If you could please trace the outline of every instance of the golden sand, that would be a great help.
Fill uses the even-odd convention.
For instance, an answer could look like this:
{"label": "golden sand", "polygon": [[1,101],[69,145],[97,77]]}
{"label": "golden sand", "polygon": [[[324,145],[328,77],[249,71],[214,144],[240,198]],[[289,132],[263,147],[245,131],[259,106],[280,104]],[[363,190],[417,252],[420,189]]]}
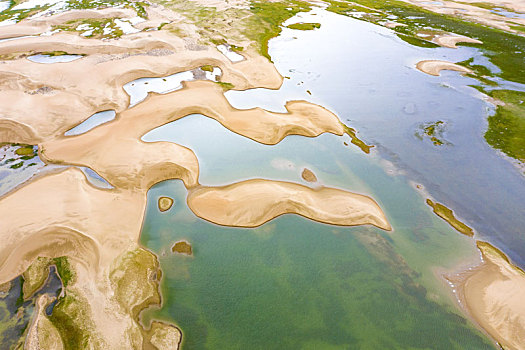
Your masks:
{"label": "golden sand", "polygon": [[439,76],[442,70],[448,70],[457,71],[461,73],[474,73],[469,69],[467,68],[448,61],[432,60],[425,60],[417,63],[416,68],[425,73],[431,75],[435,76]]}
{"label": "golden sand", "polygon": [[525,304],[523,298],[525,287],[525,273],[520,269],[512,264],[504,254],[496,248],[485,242],[476,242],[482,254],[483,264],[468,274],[461,286],[464,302],[467,309],[474,319],[505,349],[525,349]]}
{"label": "golden sand", "polygon": [[471,38],[462,36],[445,35],[441,35],[434,38],[434,42],[439,45],[444,47],[457,49],[455,48],[457,48],[456,44],[461,43],[467,43],[482,44],[482,42],[476,39]]}
{"label": "golden sand", "polygon": [[310,182],[317,182],[317,178],[313,172],[307,168],[304,168],[301,174],[301,176],[305,181]]}
{"label": "golden sand", "polygon": [[259,179],[254,179],[219,187],[201,187],[190,191],[187,200],[189,208],[199,217],[220,225],[240,227],[257,227],[278,216],[291,213],[300,215],[313,220],[330,224],[346,226],[363,225],[370,224],[389,231],[391,226],[377,203],[370,197],[338,189],[323,187],[318,189],[314,189],[294,183]]}

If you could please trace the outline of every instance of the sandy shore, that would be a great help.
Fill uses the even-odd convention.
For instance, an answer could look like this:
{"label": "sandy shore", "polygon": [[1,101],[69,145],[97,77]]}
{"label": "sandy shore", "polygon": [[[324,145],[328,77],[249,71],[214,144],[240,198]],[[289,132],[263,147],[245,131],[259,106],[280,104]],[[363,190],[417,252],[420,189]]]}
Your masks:
{"label": "sandy shore", "polygon": [[201,187],[190,191],[187,200],[189,208],[198,216],[216,224],[239,227],[257,227],[272,219],[281,215],[291,213],[300,215],[319,222],[337,225],[349,226],[370,224],[389,231],[391,226],[377,203],[370,197],[337,189],[324,187],[316,189],[293,183],[258,179],[253,179],[221,187]]}
{"label": "sandy shore", "polygon": [[416,68],[421,71],[427,74],[435,76],[439,76],[442,70],[450,70],[455,71],[466,74],[469,73],[474,73],[469,69],[451,62],[438,60],[425,60],[417,63]]}
{"label": "sandy shore", "polygon": [[486,242],[476,242],[482,254],[483,264],[471,272],[467,272],[461,287],[465,306],[474,319],[495,339],[506,349],[525,349],[525,305],[523,298],[525,287],[525,274],[522,270],[511,264],[504,254]]}

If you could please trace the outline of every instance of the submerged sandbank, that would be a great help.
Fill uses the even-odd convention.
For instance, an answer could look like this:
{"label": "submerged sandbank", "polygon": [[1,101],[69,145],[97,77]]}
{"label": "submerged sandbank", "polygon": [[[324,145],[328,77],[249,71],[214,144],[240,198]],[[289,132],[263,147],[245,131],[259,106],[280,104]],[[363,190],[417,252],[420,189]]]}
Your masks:
{"label": "submerged sandbank", "polygon": [[391,230],[391,226],[378,204],[370,197],[338,189],[325,187],[314,189],[294,183],[259,179],[254,179],[219,187],[200,187],[190,191],[187,200],[189,208],[199,217],[220,225],[240,227],[257,227],[274,218],[284,214],[297,214],[313,220],[334,225],[349,226],[370,224],[385,230]]}

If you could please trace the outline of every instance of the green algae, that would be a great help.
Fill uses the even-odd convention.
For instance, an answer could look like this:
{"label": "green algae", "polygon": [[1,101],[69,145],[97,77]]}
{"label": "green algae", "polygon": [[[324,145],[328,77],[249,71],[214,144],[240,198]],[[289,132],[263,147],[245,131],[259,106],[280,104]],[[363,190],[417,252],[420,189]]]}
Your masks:
{"label": "green algae", "polygon": [[468,226],[459,220],[455,217],[453,211],[442,204],[435,202],[434,203],[431,199],[427,199],[426,202],[433,210],[433,212],[444,220],[448,223],[455,229],[459,232],[470,237],[474,236],[474,231]]}
{"label": "green algae", "polygon": [[525,92],[514,91],[510,90],[494,90],[486,93],[492,97],[505,103],[502,105],[498,105],[494,114],[488,117],[488,128],[484,136],[489,145],[522,162],[525,162]]}
{"label": "green algae", "polygon": [[224,89],[222,90],[226,91],[230,90],[234,88],[234,85],[231,83],[227,82],[223,82],[219,81],[220,82],[214,82],[219,85]]}
{"label": "green algae", "polygon": [[297,30],[301,30],[305,31],[308,30],[312,30],[317,29],[321,27],[321,24],[319,23],[293,23],[295,24],[288,25],[287,28]]}
{"label": "green algae", "polygon": [[351,143],[357,146],[364,152],[368,154],[370,153],[370,149],[374,147],[373,145],[368,145],[363,141],[357,137],[357,133],[355,129],[349,127],[342,123],[341,124],[343,127],[344,131],[351,139]]}
{"label": "green algae", "polygon": [[444,134],[446,126],[445,122],[440,120],[435,122],[421,124],[418,131],[414,135],[421,140],[428,138],[432,143],[435,146],[451,145],[452,144],[444,139]]}
{"label": "green algae", "polygon": [[260,54],[271,60],[268,50],[268,41],[273,38],[279,35],[281,31],[281,26],[283,22],[300,12],[306,12],[310,10],[310,5],[303,1],[291,0],[293,1],[278,1],[274,2],[262,1],[251,1],[250,10],[253,15],[246,20],[244,27],[243,34],[249,39],[255,42],[258,50]]}
{"label": "green algae", "polygon": [[201,67],[200,66],[201,70],[209,72],[212,72],[214,67],[211,65],[205,65]]}
{"label": "green algae", "polygon": [[64,288],[67,288],[71,284],[75,283],[76,274],[72,268],[67,257],[63,256],[64,257],[53,258],[52,263],[57,267],[57,272],[60,277]]}
{"label": "green algae", "polygon": [[24,156],[33,155],[34,153],[33,146],[28,145],[17,149],[15,152],[17,155]]}
{"label": "green algae", "polygon": [[[122,30],[117,26],[115,22],[115,18],[106,18],[102,19],[81,19],[69,21],[62,25],[57,25],[53,26],[53,30],[58,30],[80,32],[87,32],[91,31],[90,35],[85,35],[85,37],[92,38],[97,38],[99,39],[104,38],[108,39],[113,38],[119,38],[124,34]],[[80,25],[88,25],[89,27],[79,30],[76,28]],[[112,30],[108,33],[103,31],[108,28]]]}

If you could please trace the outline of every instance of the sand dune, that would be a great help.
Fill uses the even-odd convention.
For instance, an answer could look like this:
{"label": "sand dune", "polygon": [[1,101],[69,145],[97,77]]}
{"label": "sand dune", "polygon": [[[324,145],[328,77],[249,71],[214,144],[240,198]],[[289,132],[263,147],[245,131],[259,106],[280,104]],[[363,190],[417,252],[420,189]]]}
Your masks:
{"label": "sand dune", "polygon": [[253,179],[221,187],[202,187],[192,190],[189,194],[187,200],[189,208],[199,217],[220,225],[242,227],[257,227],[272,219],[281,215],[291,213],[300,215],[316,221],[337,225],[348,226],[370,224],[389,231],[391,227],[378,204],[370,197],[337,189],[324,187],[316,189],[293,183],[258,179]]}

